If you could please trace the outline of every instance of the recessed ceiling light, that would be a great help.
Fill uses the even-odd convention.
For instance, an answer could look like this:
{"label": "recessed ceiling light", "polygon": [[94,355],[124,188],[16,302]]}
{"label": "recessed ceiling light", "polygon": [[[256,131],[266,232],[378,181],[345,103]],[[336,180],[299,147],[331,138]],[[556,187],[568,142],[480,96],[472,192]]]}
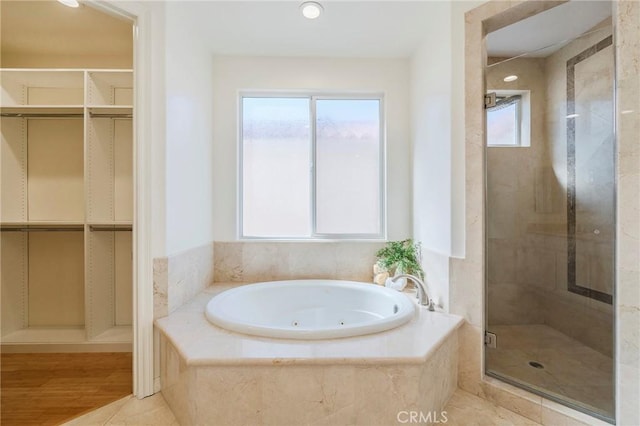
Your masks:
{"label": "recessed ceiling light", "polygon": [[634,112],[634,110],[624,110],[620,112],[622,113],[620,114],[629,114]]}
{"label": "recessed ceiling light", "polygon": [[58,2],[59,2],[66,6],[70,7],[75,8],[79,7],[79,3],[78,0],[58,0]]}
{"label": "recessed ceiling light", "polygon": [[305,18],[310,19],[315,19],[319,17],[323,11],[323,7],[318,3],[313,1],[308,1],[310,2],[305,2],[301,4],[300,8],[302,13]]}
{"label": "recessed ceiling light", "polygon": [[518,79],[518,76],[516,75],[508,75],[510,76],[506,76],[503,80],[506,82],[510,82],[514,81]]}

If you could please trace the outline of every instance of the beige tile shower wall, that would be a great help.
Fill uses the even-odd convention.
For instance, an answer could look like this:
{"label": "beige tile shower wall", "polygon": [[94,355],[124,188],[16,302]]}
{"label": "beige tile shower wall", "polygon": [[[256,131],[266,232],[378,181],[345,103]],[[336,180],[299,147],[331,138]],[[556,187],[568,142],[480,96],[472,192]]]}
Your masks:
{"label": "beige tile shower wall", "polygon": [[[541,294],[544,317],[544,322],[586,345],[604,354],[611,356],[613,352],[613,310],[611,305],[568,291],[567,274],[566,211],[567,183],[567,109],[567,61],[611,34],[612,29],[608,22],[603,22],[591,30],[592,34],[571,42],[545,59],[544,74],[546,78],[547,98],[545,121],[547,125],[547,151],[546,164],[551,170],[560,190],[562,215],[556,215],[555,224],[538,225],[536,239],[539,247],[543,248],[555,263],[555,285],[549,287]],[[609,231],[596,236],[580,227],[586,222],[578,221],[577,228],[576,282],[581,285],[611,294],[614,276],[612,265],[612,236]],[[613,81],[613,64],[609,52],[600,52],[588,59],[591,68],[601,71],[596,75],[580,74],[576,65],[576,95],[579,100],[581,80],[588,79]],[[595,212],[597,217],[592,218],[597,227],[608,228],[613,227],[613,215]],[[609,187],[607,191],[599,190],[592,194],[578,193],[578,202],[589,203],[589,196],[604,197],[613,190]],[[605,181],[610,176],[594,176],[595,181]],[[576,133],[576,144],[581,140]],[[604,163],[607,158],[597,158]],[[586,214],[583,209],[577,214]]]}
{"label": "beige tile shower wall", "polygon": [[[597,301],[570,292],[564,297],[558,297],[556,292],[551,292],[541,295],[541,307],[544,317],[544,323],[587,346],[607,356],[613,356],[614,339],[613,314],[610,306]],[[609,306],[608,312],[601,310],[599,305],[596,309],[595,304]]]}
{"label": "beige tile shower wall", "polygon": [[618,90],[617,95],[617,137],[618,157],[617,180],[617,263],[616,311],[617,395],[617,416],[618,424],[640,424],[640,410],[638,404],[640,394],[640,215],[640,119],[640,1],[618,1],[616,5],[616,66]]}
{"label": "beige tile shower wall", "polygon": [[154,259],[153,271],[154,279],[154,318],[161,318],[172,312],[201,291],[213,283],[214,267],[214,244],[211,243],[182,252],[168,257]]}
{"label": "beige tile shower wall", "polygon": [[385,244],[376,242],[215,242],[215,282],[251,282],[293,279],[337,279],[372,282],[372,266],[376,260],[375,253]]}
{"label": "beige tile shower wall", "polygon": [[[492,147],[487,150],[487,202],[489,207],[487,227],[488,247],[488,269],[489,325],[506,325],[543,323],[538,290],[555,286],[554,259],[547,256],[545,249],[532,246],[529,241],[530,224],[552,221],[559,211],[558,192],[555,185],[542,186],[544,171],[548,167],[544,119],[546,92],[544,73],[544,59],[534,58],[513,60],[502,62],[504,58],[488,58],[492,65],[486,69],[486,90],[530,90],[530,147]],[[520,78],[513,82],[504,82],[503,77],[514,74]],[[542,199],[548,200],[542,209]]]}

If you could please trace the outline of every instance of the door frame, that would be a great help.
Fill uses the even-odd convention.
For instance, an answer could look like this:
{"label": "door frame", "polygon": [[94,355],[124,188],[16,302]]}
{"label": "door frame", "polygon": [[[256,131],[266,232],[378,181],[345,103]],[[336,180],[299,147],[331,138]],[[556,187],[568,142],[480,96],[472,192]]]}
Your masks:
{"label": "door frame", "polygon": [[159,386],[154,387],[154,349],[153,326],[154,315],[153,292],[153,256],[151,246],[152,227],[151,229],[152,159],[151,155],[152,115],[157,112],[153,107],[151,82],[152,52],[152,34],[153,4],[140,1],[123,2],[116,0],[85,0],[86,4],[113,16],[130,20],[133,26],[134,57],[133,62],[134,93],[133,138],[134,223],[133,230],[133,394],[140,399],[159,391]]}

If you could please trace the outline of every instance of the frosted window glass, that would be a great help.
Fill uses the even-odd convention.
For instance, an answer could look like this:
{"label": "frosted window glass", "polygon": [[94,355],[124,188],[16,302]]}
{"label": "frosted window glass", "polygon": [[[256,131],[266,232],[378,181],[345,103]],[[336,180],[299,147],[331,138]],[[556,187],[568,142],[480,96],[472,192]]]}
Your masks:
{"label": "frosted window glass", "polygon": [[380,100],[340,100],[317,100],[316,105],[316,231],[321,234],[379,234],[381,229],[380,198],[381,194],[380,181]]}
{"label": "frosted window glass", "polygon": [[242,194],[243,200],[242,223],[244,236],[265,237],[295,237],[311,235],[310,206],[311,189],[310,180],[310,137],[309,98],[250,98],[244,97],[242,104],[243,119],[242,130]]}
{"label": "frosted window glass", "polygon": [[519,124],[517,103],[512,104],[495,110],[491,110],[487,112],[487,144],[490,146],[519,146],[518,131]]}

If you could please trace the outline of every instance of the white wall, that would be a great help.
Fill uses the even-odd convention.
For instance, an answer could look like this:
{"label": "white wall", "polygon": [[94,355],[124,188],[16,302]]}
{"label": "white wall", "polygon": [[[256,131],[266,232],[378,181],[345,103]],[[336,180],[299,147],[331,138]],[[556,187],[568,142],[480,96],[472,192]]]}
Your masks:
{"label": "white wall", "polygon": [[212,95],[212,55],[190,24],[189,8],[177,2],[166,2],[165,28],[165,85],[166,107],[166,178],[165,182],[166,224],[166,239],[165,256],[209,243],[213,241],[213,194]]}
{"label": "white wall", "polygon": [[239,90],[363,91],[385,92],[387,144],[387,171],[388,207],[387,216],[388,238],[393,240],[406,238],[411,235],[411,179],[409,113],[409,61],[405,59],[344,59],[322,58],[242,57],[215,57],[213,67],[213,85],[214,99],[213,120],[216,125],[213,130],[214,142],[213,190],[214,220],[214,233],[218,241],[232,241],[237,239],[237,142],[238,127],[237,116]]}
{"label": "white wall", "polygon": [[464,190],[465,186],[464,165],[464,13],[484,1],[458,1],[454,2],[431,2],[433,18],[430,25],[425,25],[424,40],[411,59],[411,123],[413,167],[413,238],[423,244],[423,263],[428,283],[444,307],[448,308],[449,278],[449,256],[464,257]]}
{"label": "white wall", "polygon": [[[165,185],[166,175],[166,151],[165,147],[166,125],[152,125],[149,139],[153,142],[147,148],[150,155],[151,181],[150,208],[151,218],[151,258],[166,256],[166,193]],[[152,49],[148,54],[150,64],[149,68],[155,71],[145,76],[150,87],[151,99],[147,104],[150,108],[148,120],[154,123],[164,123],[166,115],[165,78],[165,55],[164,42],[165,4],[158,2],[150,2],[144,6],[152,8],[149,36],[154,42],[148,42]]]}
{"label": "white wall", "polygon": [[113,5],[135,14],[146,15],[147,23],[148,51],[143,52],[153,71],[144,75],[143,84],[148,86],[151,97],[145,105],[145,117],[152,122],[150,137],[151,143],[147,151],[149,158],[144,160],[149,162],[152,180],[149,207],[151,211],[151,256],[155,259],[213,242],[212,218],[212,81],[211,77],[212,57],[203,40],[195,31],[190,23],[193,19],[189,8],[174,2],[147,1],[143,2],[125,2],[113,0]]}
{"label": "white wall", "polygon": [[449,278],[448,257],[451,253],[452,226],[452,176],[451,163],[452,141],[452,100],[451,21],[450,17],[451,6],[444,2],[432,2],[433,12],[441,18],[425,28],[425,40],[412,57],[411,66],[411,95],[413,172],[413,238],[423,244],[422,262],[427,284],[436,302],[448,310],[448,284]]}
{"label": "white wall", "polygon": [[413,56],[411,63],[411,95],[413,166],[413,195],[414,237],[422,242],[425,249],[448,254],[451,250],[451,103],[451,88],[452,84],[451,69],[450,4],[443,2],[433,2],[432,6],[441,19],[425,27],[425,40]]}

